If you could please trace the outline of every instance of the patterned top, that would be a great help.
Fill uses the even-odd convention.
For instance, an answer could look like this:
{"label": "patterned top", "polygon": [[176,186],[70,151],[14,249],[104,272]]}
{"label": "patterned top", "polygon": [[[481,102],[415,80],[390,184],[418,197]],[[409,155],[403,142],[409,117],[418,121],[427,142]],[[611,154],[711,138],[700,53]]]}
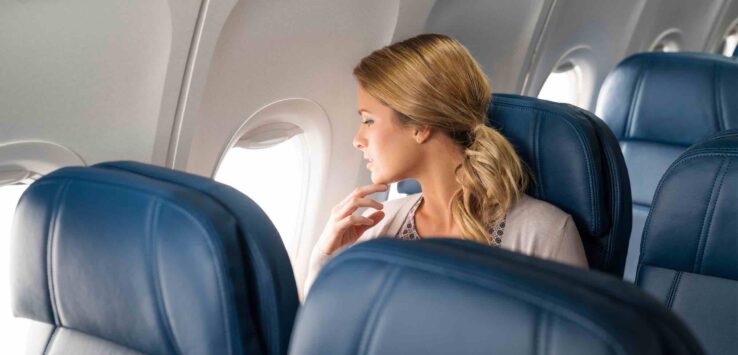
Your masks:
{"label": "patterned top", "polygon": [[[415,222],[415,217],[416,211],[424,197],[420,197],[411,208],[406,217],[400,229],[396,234],[397,238],[405,240],[417,240],[421,238],[417,232]],[[500,246],[504,232],[505,226],[506,216],[498,223],[491,223],[487,225],[488,235],[488,245],[497,247]]]}

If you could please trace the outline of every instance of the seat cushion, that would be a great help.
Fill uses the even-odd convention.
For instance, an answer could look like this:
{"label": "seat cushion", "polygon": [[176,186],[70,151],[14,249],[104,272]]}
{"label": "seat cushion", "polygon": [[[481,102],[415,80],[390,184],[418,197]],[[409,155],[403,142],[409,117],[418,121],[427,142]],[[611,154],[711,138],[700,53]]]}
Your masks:
{"label": "seat cushion", "polygon": [[642,222],[651,206],[656,186],[670,164],[689,146],[704,138],[721,131],[738,127],[738,101],[731,96],[738,91],[738,62],[720,55],[700,53],[640,53],[632,56],[623,61],[609,74],[600,91],[596,112],[611,128],[621,145],[629,173],[632,192],[634,225],[632,230],[627,267],[626,278],[633,280],[642,233]]}
{"label": "seat cushion", "polygon": [[[264,323],[257,286],[251,259],[245,248],[245,240],[254,230],[219,200],[199,190],[115,168],[115,164],[140,167],[197,180],[202,178],[136,163],[118,163],[88,168],[64,168],[43,177],[29,187],[20,200],[14,221],[12,259],[13,308],[16,316],[51,325],[53,329],[45,347],[49,353],[73,350],[78,354],[107,352],[176,353],[271,353],[266,333],[278,327],[278,323]],[[255,204],[233,189],[228,192],[245,202],[244,211],[252,216],[251,225],[257,224],[273,232],[261,238],[279,238],[275,229]],[[294,291],[292,308],[297,306],[297,295]],[[210,188],[228,190],[217,183]],[[285,253],[284,267],[290,267]],[[286,351],[286,342],[279,345]]]}
{"label": "seat cushion", "polygon": [[385,238],[360,244],[349,249],[328,263],[316,281],[298,316],[290,354],[487,354],[491,353],[530,354],[702,354],[698,344],[680,321],[660,304],[632,286],[610,276],[526,256],[497,248],[491,248],[465,240],[437,239],[404,241]]}
{"label": "seat cushion", "polygon": [[[616,275],[622,276],[631,225],[631,203],[629,183],[624,161],[616,139],[605,124],[591,113],[574,106],[511,94],[495,94],[488,111],[488,124],[497,129],[510,141],[525,164],[532,180],[526,192],[532,196],[555,205],[573,217],[582,240],[590,267]],[[403,181],[398,186],[398,191],[407,193],[421,190],[417,182]]]}
{"label": "seat cushion", "polygon": [[734,336],[738,331],[738,272],[738,216],[735,207],[738,203],[738,129],[720,133],[690,148],[677,159],[667,171],[657,188],[652,209],[645,226],[636,283],[641,287],[661,300],[687,323],[709,353],[720,354],[732,353],[738,345]]}

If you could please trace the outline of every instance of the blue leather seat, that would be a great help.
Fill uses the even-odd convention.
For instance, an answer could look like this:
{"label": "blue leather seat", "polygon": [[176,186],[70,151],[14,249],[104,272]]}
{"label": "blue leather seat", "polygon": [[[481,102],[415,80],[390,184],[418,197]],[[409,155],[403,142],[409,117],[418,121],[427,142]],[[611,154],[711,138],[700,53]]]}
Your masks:
{"label": "blue leather seat", "polygon": [[289,259],[276,229],[257,205],[234,189],[207,179],[162,168],[131,162],[114,162],[87,168],[64,168],[43,177],[29,187],[19,202],[14,223],[12,258],[12,304],[16,316],[33,320],[34,343],[39,346],[39,353],[118,354],[137,352],[155,354],[285,354],[299,301]]}
{"label": "blue leather seat", "polygon": [[738,130],[723,132],[689,148],[669,168],[659,183],[645,228],[637,274],[636,285],[658,298],[685,321],[709,354],[734,354],[738,348],[738,254],[738,156]]}
{"label": "blue leather seat", "polygon": [[629,281],[634,278],[643,226],[651,206],[654,192],[658,182],[670,164],[689,146],[704,138],[720,131],[738,127],[738,100],[733,96],[738,90],[738,62],[725,56],[699,53],[643,53],[629,57],[617,66],[606,79],[600,91],[596,112],[611,128],[621,145],[630,176],[633,205],[633,224],[625,276]]}
{"label": "blue leather seat", "polygon": [[[591,113],[574,106],[546,101],[535,98],[507,94],[494,94],[488,112],[489,124],[497,129],[511,142],[534,178],[526,192],[532,196],[550,203],[572,215],[581,236],[590,267],[620,277],[623,271],[631,225],[630,215],[631,203],[629,181],[624,161],[616,139],[605,124]],[[413,193],[421,190],[416,182],[403,182],[397,187],[402,193]]]}
{"label": "blue leather seat", "polygon": [[632,285],[612,277],[463,240],[431,239],[412,242],[383,238],[357,245],[338,255],[325,266],[298,314],[289,354],[311,355],[316,354],[567,354],[702,354],[699,344],[677,317]]}

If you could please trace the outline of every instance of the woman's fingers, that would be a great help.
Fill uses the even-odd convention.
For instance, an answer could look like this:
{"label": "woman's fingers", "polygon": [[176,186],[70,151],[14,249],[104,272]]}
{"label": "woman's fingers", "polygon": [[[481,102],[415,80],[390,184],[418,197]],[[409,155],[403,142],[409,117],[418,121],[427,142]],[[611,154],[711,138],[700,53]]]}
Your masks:
{"label": "woman's fingers", "polygon": [[370,184],[372,185],[367,185],[359,187],[354,190],[353,194],[358,197],[363,197],[365,196],[373,193],[386,191],[388,187],[386,184]]}
{"label": "woman's fingers", "polygon": [[340,204],[345,204],[349,201],[354,198],[362,198],[368,195],[373,193],[386,191],[388,187],[386,184],[373,184],[369,185],[358,187],[351,192]]}
{"label": "woman's fingers", "polygon": [[370,226],[374,224],[374,222],[372,219],[362,216],[355,215],[351,215],[339,220],[336,226],[339,231],[339,233],[344,231],[350,227],[357,226]]}
{"label": "woman's fingers", "polygon": [[382,211],[375,211],[375,212],[368,216],[367,218],[371,220],[373,222],[369,225],[364,225],[358,226],[357,231],[357,238],[361,236],[366,230],[374,226],[379,222],[385,217],[385,213]]}
{"label": "woman's fingers", "polygon": [[340,220],[354,213],[358,208],[365,207],[370,207],[379,210],[383,209],[383,205],[380,203],[374,200],[366,198],[353,198],[341,207],[337,212],[335,219]]}

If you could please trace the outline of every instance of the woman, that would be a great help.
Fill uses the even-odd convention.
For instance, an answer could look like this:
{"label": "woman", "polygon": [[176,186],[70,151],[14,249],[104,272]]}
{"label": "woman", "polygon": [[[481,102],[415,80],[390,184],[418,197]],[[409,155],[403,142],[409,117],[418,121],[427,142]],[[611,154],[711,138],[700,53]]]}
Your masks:
{"label": "woman", "polygon": [[[362,121],[353,143],[363,153],[374,184],[358,188],[333,208],[330,219],[312,253],[306,288],[311,285],[318,272],[334,253],[354,243],[382,236],[410,239],[450,237],[467,239],[581,267],[588,267],[583,247],[572,217],[554,206],[524,194],[527,178],[523,165],[510,143],[497,131],[484,125],[491,92],[486,77],[464,46],[452,38],[436,34],[424,34],[378,50],[361,60],[353,72],[359,84],[358,93],[359,112]],[[409,178],[416,179],[424,192],[381,204],[366,197],[370,194],[387,190],[387,184]],[[356,210],[365,207],[377,210],[364,216],[352,215]]]}

